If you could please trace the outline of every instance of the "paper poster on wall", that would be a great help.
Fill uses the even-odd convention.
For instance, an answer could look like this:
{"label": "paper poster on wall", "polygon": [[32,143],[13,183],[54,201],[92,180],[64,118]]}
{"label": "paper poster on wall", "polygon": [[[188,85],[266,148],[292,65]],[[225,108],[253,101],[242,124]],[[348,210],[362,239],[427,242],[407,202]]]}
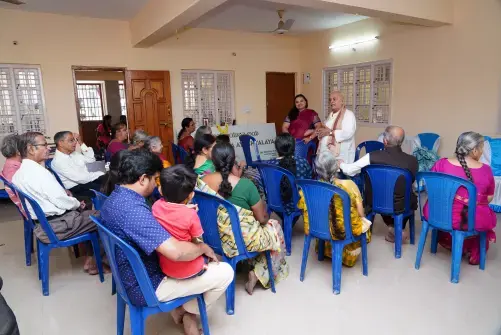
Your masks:
{"label": "paper poster on wall", "polygon": [[[239,137],[241,135],[250,135],[257,139],[261,160],[269,160],[277,157],[274,142],[275,142],[276,132],[275,124],[269,123],[266,124],[254,124],[230,126],[228,128],[228,136],[230,137],[230,141],[235,148],[237,161],[245,160],[244,154],[240,144]],[[215,136],[221,134],[217,127],[212,127],[212,131]],[[251,150],[253,159],[254,161],[256,158],[253,150]]]}

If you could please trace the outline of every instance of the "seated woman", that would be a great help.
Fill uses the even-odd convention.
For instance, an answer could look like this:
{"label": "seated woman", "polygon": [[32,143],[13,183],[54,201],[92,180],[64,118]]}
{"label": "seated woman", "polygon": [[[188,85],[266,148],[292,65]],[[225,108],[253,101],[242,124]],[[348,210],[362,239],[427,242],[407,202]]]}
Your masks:
{"label": "seated woman", "polygon": [[193,152],[194,148],[194,139],[191,135],[195,130],[195,123],[192,118],[184,118],[181,125],[182,127],[179,133],[177,138],[178,140],[178,146],[182,147],[185,150],[189,153]]}
{"label": "seated woman", "polygon": [[[197,187],[204,192],[222,197],[232,203],[238,210],[243,237],[248,251],[259,252],[270,250],[273,266],[274,279],[276,283],[286,278],[290,271],[285,259],[285,245],[283,233],[280,224],[274,220],[269,220],[265,204],[260,197],[256,187],[250,180],[236,176],[231,173],[232,168],[235,164],[235,152],[233,146],[227,143],[220,143],[213,146],[212,155],[216,172],[207,175],[200,180]],[[250,261],[254,268],[248,275],[248,281],[245,286],[248,293],[251,295],[258,280],[265,288],[269,287],[269,274],[265,255],[263,253]],[[218,222],[221,239],[226,256],[233,257],[238,254],[233,235],[230,219],[225,211],[221,210],[218,216]]]}
{"label": "seated woman", "polygon": [[189,167],[193,169],[199,176],[203,176],[207,174],[213,173],[215,169],[214,165],[211,159],[211,152],[214,145],[216,141],[215,137],[211,135],[202,135],[195,140],[193,155],[187,157],[185,164]]}
{"label": "seated woman", "polygon": [[198,136],[199,137],[206,134],[212,135],[212,131],[210,127],[205,125],[203,125],[198,128],[195,133],[195,140]]}
{"label": "seated woman", "polygon": [[290,111],[283,123],[282,129],[283,133],[289,133],[297,140],[303,140],[306,144],[317,137],[315,130],[322,127],[322,123],[317,114],[314,110],[308,109],[308,101],[304,95],[300,94],[295,97],[294,106]]}
{"label": "seated woman", "polygon": [[105,176],[103,180],[103,184],[101,185],[100,192],[108,196],[112,193],[116,186],[118,182],[118,171],[121,158],[126,151],[122,150],[112,157],[109,165],[109,169]]}
{"label": "seated woman", "polygon": [[155,154],[161,159],[163,164],[163,168],[167,168],[171,166],[170,162],[167,159],[163,154],[163,146],[161,138],[157,136],[152,136],[147,138],[144,142],[144,148],[150,151]]}
{"label": "seated woman", "polygon": [[[496,236],[493,229],[496,225],[496,216],[489,204],[493,198],[495,186],[493,174],[491,168],[487,165],[479,162],[483,152],[484,140],[483,135],[473,132],[465,132],[458,137],[455,154],[457,158],[442,158],[436,162],[430,171],[444,173],[466,179],[474,183],[477,189],[477,198],[475,224],[475,230],[480,231],[487,231],[487,250],[489,246],[489,242],[495,242]],[[455,230],[467,230],[468,225],[467,221],[468,209],[468,191],[463,187],[458,189],[454,201],[452,211],[452,225]],[[469,263],[473,265],[478,265],[480,260],[480,245],[479,236],[473,236],[465,239],[463,245],[463,254],[469,256]],[[438,231],[438,242],[445,248],[451,250],[452,242],[452,238],[449,233]],[[426,203],[423,209],[424,217],[428,218],[429,212],[428,203]]]}
{"label": "seated woman", "polygon": [[109,144],[107,150],[107,156],[110,158],[116,153],[122,150],[127,150],[129,146],[127,142],[128,140],[128,134],[127,125],[123,123],[119,122],[113,126],[112,131],[112,139]]}
{"label": "seated woman", "polygon": [[149,137],[148,133],[142,129],[139,129],[135,131],[133,136],[132,137],[132,142],[130,150],[136,149],[138,148],[142,148]]}
{"label": "seated woman", "polygon": [[[367,242],[370,242],[371,234],[369,230],[371,223],[365,216],[364,209],[360,192],[355,183],[351,180],[342,180],[336,178],[336,173],[339,168],[339,163],[330,151],[322,151],[316,159],[316,171],[321,181],[333,184],[335,186],[340,188],[348,193],[350,200],[350,213],[352,233],[355,237],[365,233],[367,234]],[[330,229],[333,240],[341,240],[345,239],[345,228],[343,214],[343,206],[341,198],[337,195],[331,200],[329,212]],[[360,242],[355,242],[345,246],[343,250],[342,263],[346,266],[350,267],[354,266],[361,252],[361,247]],[[309,234],[309,220],[305,201],[302,192],[299,193],[301,197],[297,207],[303,210],[305,234]],[[324,254],[327,258],[332,256],[331,246],[329,242],[326,242]]]}

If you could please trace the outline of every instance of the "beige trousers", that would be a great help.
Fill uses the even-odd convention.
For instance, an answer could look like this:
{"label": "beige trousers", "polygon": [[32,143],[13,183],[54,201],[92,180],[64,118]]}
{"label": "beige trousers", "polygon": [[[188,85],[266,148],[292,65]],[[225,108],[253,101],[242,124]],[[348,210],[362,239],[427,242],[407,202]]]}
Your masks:
{"label": "beige trousers", "polygon": [[[176,279],[165,277],[157,288],[156,293],[158,300],[164,302],[177,298],[197,294],[204,293],[204,300],[208,309],[225,291],[234,278],[234,271],[228,263],[221,262],[218,264],[211,262],[203,275],[188,279]],[[187,312],[194,314],[199,314],[198,304],[196,298],[182,305]]]}

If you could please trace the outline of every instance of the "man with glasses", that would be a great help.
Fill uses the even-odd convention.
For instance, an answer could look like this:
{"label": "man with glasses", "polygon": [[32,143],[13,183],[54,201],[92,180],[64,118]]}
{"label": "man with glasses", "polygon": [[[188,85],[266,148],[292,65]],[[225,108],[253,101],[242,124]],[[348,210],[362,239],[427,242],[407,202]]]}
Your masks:
{"label": "man with glasses", "polygon": [[89,201],[94,195],[91,190],[92,189],[99,191],[104,177],[104,172],[101,171],[89,172],[87,164],[95,162],[94,152],[92,148],[87,147],[81,140],[79,134],[75,134],[69,131],[62,131],[54,134],[54,141],[56,145],[56,151],[51,166],[54,171],[58,174],[65,188],[69,190],[77,199],[82,200]]}
{"label": "man with glasses", "polygon": [[[49,150],[47,142],[43,134],[36,132],[28,132],[20,136],[19,143],[19,151],[22,158],[22,164],[12,178],[13,183],[18,189],[31,197],[39,204],[58,239],[63,240],[98,229],[89,218],[90,215],[95,215],[97,211],[88,211],[84,210],[86,204],[68,195],[65,190],[57,181],[53,174],[45,168],[44,161],[49,157]],[[84,270],[92,275],[99,273],[92,257],[92,248],[89,242],[87,249],[87,257],[84,266]],[[33,230],[36,236],[42,243],[50,243],[47,234],[38,223]],[[28,205],[28,209],[33,220],[38,220],[32,208]]]}

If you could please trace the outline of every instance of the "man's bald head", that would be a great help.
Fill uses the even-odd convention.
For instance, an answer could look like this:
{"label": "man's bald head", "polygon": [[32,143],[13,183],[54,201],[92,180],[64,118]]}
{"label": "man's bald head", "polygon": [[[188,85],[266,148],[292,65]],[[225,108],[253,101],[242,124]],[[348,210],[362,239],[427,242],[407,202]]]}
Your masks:
{"label": "man's bald head", "polygon": [[335,113],[339,112],[345,105],[345,101],[344,96],[340,91],[333,91],[330,95],[330,104],[331,110],[334,114]]}
{"label": "man's bald head", "polygon": [[385,146],[395,147],[400,147],[402,144],[405,138],[405,132],[402,127],[396,126],[389,126],[385,129],[384,136],[384,142]]}

